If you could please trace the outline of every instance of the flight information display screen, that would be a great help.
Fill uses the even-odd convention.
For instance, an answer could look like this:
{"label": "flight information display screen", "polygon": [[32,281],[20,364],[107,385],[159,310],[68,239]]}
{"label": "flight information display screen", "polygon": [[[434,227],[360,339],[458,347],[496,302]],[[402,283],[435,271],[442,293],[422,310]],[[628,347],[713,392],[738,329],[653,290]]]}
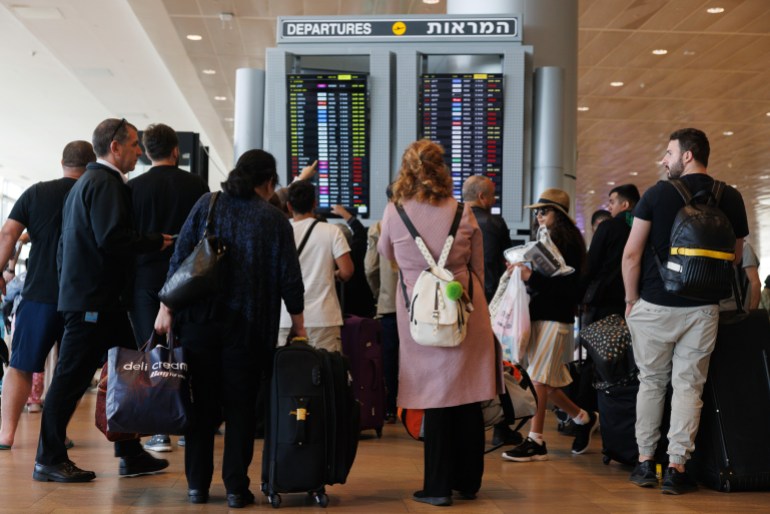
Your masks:
{"label": "flight information display screen", "polygon": [[318,172],[313,180],[317,187],[318,211],[327,215],[332,206],[339,204],[361,217],[369,218],[369,112],[366,74],[294,74],[287,77],[288,95],[288,143],[289,183],[306,167],[318,160]]}
{"label": "flight information display screen", "polygon": [[424,74],[420,76],[418,136],[440,143],[445,148],[445,159],[453,180],[453,195],[461,201],[463,181],[473,175],[486,175],[495,183],[496,201],[492,209],[493,214],[501,214],[502,180],[503,108],[503,74]]}

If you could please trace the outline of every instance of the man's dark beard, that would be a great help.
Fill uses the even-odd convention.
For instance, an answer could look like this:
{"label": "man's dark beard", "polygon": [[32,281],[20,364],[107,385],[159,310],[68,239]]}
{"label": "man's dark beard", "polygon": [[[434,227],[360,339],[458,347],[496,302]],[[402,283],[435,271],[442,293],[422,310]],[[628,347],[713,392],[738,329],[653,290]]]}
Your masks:
{"label": "man's dark beard", "polygon": [[680,178],[684,170],[683,162],[680,156],[680,159],[672,166],[668,168],[667,173],[669,179],[676,179]]}

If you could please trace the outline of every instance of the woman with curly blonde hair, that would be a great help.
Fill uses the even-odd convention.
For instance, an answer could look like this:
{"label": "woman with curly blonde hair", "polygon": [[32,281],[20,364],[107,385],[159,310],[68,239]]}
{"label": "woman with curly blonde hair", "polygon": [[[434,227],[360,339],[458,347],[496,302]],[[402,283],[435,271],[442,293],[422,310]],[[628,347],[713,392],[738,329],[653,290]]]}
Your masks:
{"label": "woman with curly blonde hair", "polygon": [[480,402],[491,399],[501,390],[501,367],[492,332],[484,290],[483,247],[482,234],[470,207],[463,206],[459,226],[445,266],[469,295],[474,309],[469,315],[466,339],[457,347],[437,347],[420,345],[411,337],[406,304],[419,273],[428,266],[395,207],[397,203],[403,209],[423,239],[429,252],[437,261],[458,210],[458,203],[452,196],[452,180],[444,162],[444,152],[440,145],[427,140],[411,143],[404,153],[398,178],[393,186],[393,200],[386,208],[382,221],[378,252],[398,264],[405,291],[400,286],[396,299],[398,329],[400,341],[398,405],[408,409],[424,409],[424,480],[422,489],[414,493],[414,501],[440,506],[451,505],[453,490],[457,492],[457,499],[473,500],[481,486],[484,458],[484,426]]}
{"label": "woman with curly blonde hair", "polygon": [[404,152],[399,176],[393,185],[393,201],[400,205],[403,200],[412,199],[421,202],[436,205],[447,199],[452,197],[452,180],[443,161],[444,150],[440,145],[428,140],[424,139],[413,142]]}

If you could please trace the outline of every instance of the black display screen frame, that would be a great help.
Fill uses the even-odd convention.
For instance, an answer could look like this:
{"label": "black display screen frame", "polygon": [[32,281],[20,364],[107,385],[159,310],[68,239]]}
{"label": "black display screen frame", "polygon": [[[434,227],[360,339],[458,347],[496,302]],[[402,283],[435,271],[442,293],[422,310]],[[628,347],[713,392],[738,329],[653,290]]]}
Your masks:
{"label": "black display screen frame", "polygon": [[[330,217],[336,217],[330,210],[333,205],[339,204],[358,217],[369,218],[371,213],[370,140],[371,129],[370,110],[370,78],[368,73],[354,72],[332,73],[294,73],[286,75],[287,95],[287,184],[291,183],[304,167],[319,159],[319,169],[312,181],[316,185],[317,213]],[[349,106],[340,100],[332,111],[329,94],[340,91],[350,91]],[[300,99],[299,93],[315,97],[315,105],[308,105],[308,98]],[[326,93],[326,103],[321,110],[321,93]],[[319,124],[325,120],[326,124],[323,136]],[[347,122],[347,126],[338,126]],[[333,119],[335,112],[338,119]],[[350,120],[343,119],[347,115]]]}
{"label": "black display screen frame", "polygon": [[[418,87],[418,111],[417,116],[418,138],[427,138],[441,144],[445,151],[445,161],[453,180],[453,195],[458,201],[462,201],[462,184],[469,176],[481,174],[488,177],[495,183],[495,203],[492,208],[492,214],[501,214],[503,205],[504,92],[504,73],[464,73],[424,73],[419,76]],[[455,81],[471,81],[482,82],[487,85],[487,91],[484,97],[485,104],[494,103],[494,111],[486,110],[472,102],[470,106],[465,105],[465,98],[458,99],[452,94],[451,85]],[[477,117],[481,112],[486,136],[492,129],[496,143],[492,148],[488,138],[483,143],[479,143],[478,124],[466,117]],[[461,140],[470,143],[458,144],[453,129],[453,124],[458,122],[472,130],[470,134],[462,133]],[[441,83],[442,91],[430,91],[431,99],[426,99],[427,89],[426,81],[437,81]],[[481,164],[480,160],[488,161],[492,155],[495,162]],[[445,94],[445,97],[433,97],[434,94]],[[448,83],[450,87],[449,95],[445,90]],[[429,118],[435,126],[428,126]],[[458,147],[461,153],[457,155]]]}

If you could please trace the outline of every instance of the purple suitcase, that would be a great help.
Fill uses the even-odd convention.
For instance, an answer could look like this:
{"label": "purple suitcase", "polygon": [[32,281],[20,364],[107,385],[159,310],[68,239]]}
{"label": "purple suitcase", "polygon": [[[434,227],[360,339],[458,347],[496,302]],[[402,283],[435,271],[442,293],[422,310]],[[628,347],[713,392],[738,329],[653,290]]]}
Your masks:
{"label": "purple suitcase", "polygon": [[382,360],[381,329],[380,323],[376,320],[350,315],[346,315],[342,331],[342,344],[343,354],[348,357],[350,363],[354,394],[361,404],[361,417],[360,424],[361,430],[374,429],[378,438],[381,437],[384,423],[385,395],[384,380]]}

